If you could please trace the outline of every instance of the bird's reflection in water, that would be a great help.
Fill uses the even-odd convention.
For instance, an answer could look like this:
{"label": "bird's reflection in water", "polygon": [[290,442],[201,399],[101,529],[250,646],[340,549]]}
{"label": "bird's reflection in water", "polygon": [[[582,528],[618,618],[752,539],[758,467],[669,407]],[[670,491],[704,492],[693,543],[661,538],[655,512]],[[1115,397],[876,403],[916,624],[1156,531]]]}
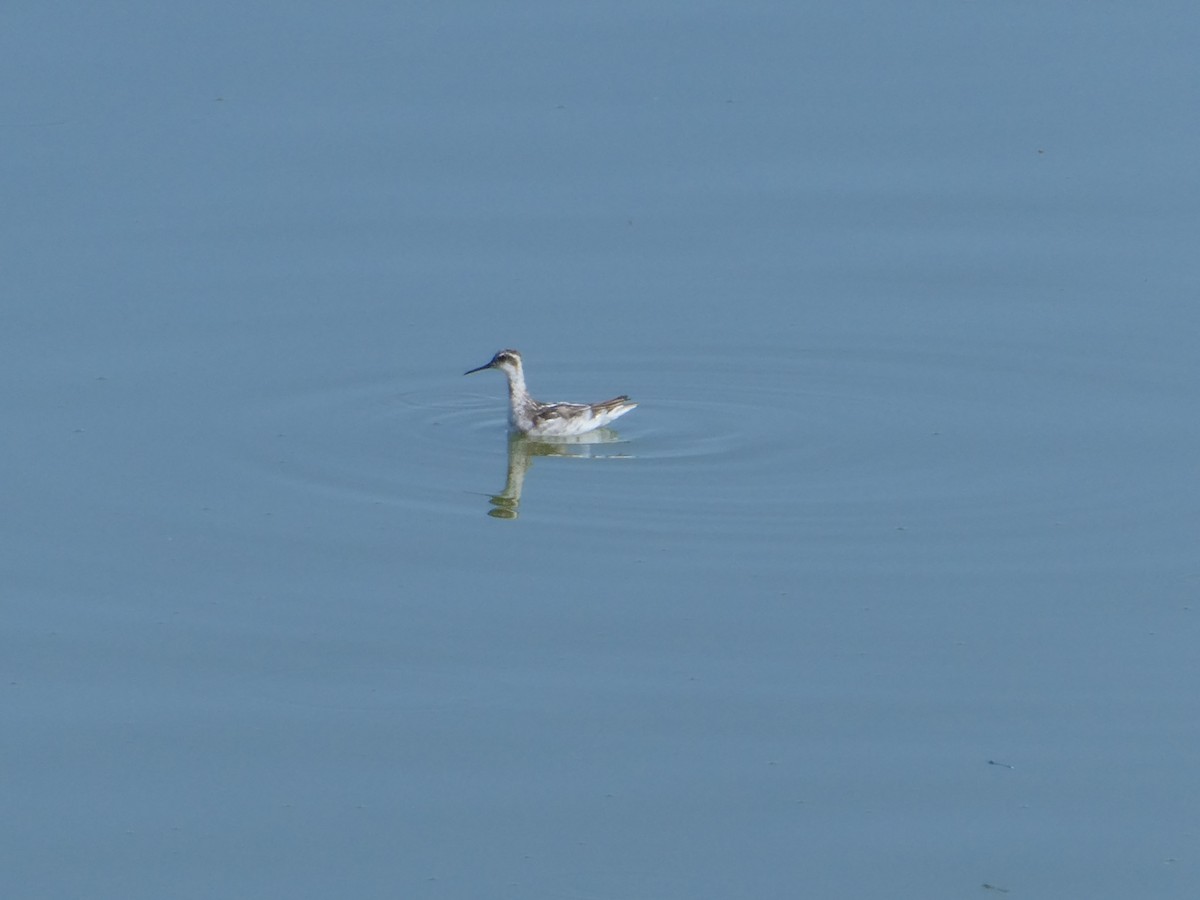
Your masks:
{"label": "bird's reflection in water", "polygon": [[505,487],[500,493],[490,496],[489,516],[504,519],[514,519],[518,517],[525,477],[534,457],[547,457],[551,456],[580,458],[617,457],[628,458],[629,454],[609,452],[597,449],[607,445],[615,445],[620,443],[619,435],[609,429],[602,428],[579,436],[555,438],[551,440],[532,438],[518,431],[510,431],[508,436],[507,475]]}

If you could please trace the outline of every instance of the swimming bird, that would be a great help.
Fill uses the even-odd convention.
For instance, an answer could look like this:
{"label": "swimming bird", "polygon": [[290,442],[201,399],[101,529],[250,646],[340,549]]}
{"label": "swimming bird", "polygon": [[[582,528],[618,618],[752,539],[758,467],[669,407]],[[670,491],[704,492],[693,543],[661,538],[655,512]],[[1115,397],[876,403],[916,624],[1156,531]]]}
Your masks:
{"label": "swimming bird", "polygon": [[516,350],[506,349],[498,352],[489,363],[468,371],[465,375],[489,369],[497,369],[505,373],[508,381],[510,405],[509,420],[513,427],[532,437],[558,437],[580,435],[601,427],[635,408],[637,404],[624,395],[595,404],[559,403],[543,403],[532,398],[526,388],[521,354]]}

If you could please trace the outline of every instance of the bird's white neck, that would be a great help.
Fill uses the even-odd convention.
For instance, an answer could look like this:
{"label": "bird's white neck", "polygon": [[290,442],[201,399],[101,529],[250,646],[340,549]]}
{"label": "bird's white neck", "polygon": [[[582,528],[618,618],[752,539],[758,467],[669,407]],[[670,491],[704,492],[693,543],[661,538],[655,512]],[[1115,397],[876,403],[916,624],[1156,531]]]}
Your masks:
{"label": "bird's white neck", "polygon": [[515,405],[519,404],[524,405],[531,401],[524,379],[523,372],[520,368],[512,369],[505,368],[505,373],[508,380],[510,399]]}

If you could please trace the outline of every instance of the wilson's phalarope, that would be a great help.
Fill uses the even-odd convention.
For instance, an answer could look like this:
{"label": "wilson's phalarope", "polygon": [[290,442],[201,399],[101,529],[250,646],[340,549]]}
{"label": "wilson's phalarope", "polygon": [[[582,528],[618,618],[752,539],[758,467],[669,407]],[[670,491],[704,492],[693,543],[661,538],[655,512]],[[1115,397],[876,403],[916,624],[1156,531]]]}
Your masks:
{"label": "wilson's phalarope", "polygon": [[517,350],[506,349],[496,353],[489,363],[464,373],[468,374],[492,368],[501,370],[508,378],[510,406],[509,420],[512,426],[533,437],[558,437],[580,435],[601,427],[638,406],[625,395],[594,404],[558,403],[542,403],[532,398],[526,389],[521,355]]}

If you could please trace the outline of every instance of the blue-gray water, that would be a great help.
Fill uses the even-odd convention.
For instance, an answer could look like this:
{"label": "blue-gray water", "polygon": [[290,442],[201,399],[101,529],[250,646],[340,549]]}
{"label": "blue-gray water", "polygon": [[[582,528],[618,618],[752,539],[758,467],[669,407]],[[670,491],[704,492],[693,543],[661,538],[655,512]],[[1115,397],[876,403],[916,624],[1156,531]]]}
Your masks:
{"label": "blue-gray water", "polygon": [[[1200,14],[1190,4],[466,4],[60,5],[12,2],[0,22],[4,466],[0,865],[8,897],[676,898],[1194,896],[1200,872],[1197,400]],[[507,345],[523,351],[536,396],[590,401],[628,392],[642,404],[599,442],[550,449],[507,440],[499,375],[460,376]]]}

